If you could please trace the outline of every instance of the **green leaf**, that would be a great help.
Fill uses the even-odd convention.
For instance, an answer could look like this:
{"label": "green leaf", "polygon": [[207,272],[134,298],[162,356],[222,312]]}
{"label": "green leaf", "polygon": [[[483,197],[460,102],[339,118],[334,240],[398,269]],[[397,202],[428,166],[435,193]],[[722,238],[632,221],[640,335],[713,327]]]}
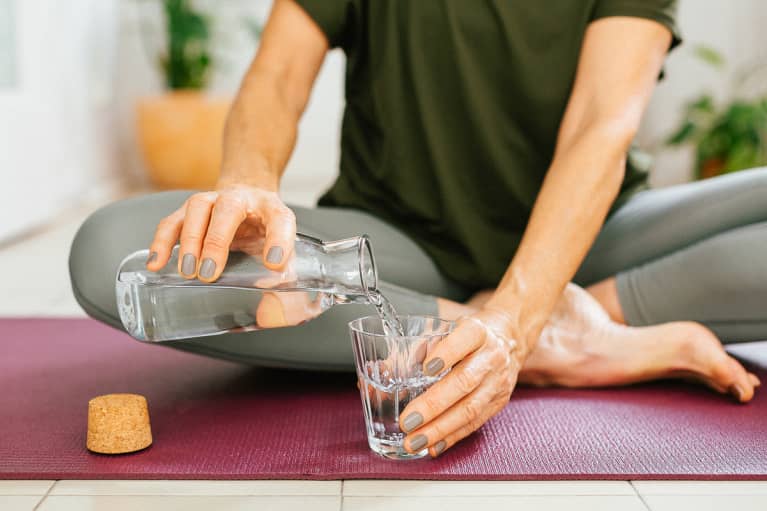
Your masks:
{"label": "green leaf", "polygon": [[688,104],[687,108],[689,112],[693,112],[714,113],[715,109],[713,97],[709,94],[706,94]]}
{"label": "green leaf", "polygon": [[733,146],[727,156],[724,169],[725,172],[732,172],[756,167],[760,165],[760,151],[758,145],[746,142],[741,143]]}
{"label": "green leaf", "polygon": [[697,130],[695,124],[687,119],[678,130],[667,139],[666,143],[669,145],[680,145],[690,140],[695,134]]}
{"label": "green leaf", "polygon": [[720,69],[725,68],[726,61],[722,54],[710,47],[703,45],[698,45],[693,48],[694,54],[699,59],[715,68]]}
{"label": "green leaf", "polygon": [[162,68],[166,76],[166,82],[171,89],[200,89],[206,86],[210,74],[209,72],[212,62],[210,56],[210,19],[195,8],[190,0],[163,0],[167,34],[167,54],[164,58]]}
{"label": "green leaf", "polygon": [[725,158],[728,152],[730,145],[730,136],[726,131],[720,130],[714,130],[705,134],[698,143],[697,148],[698,161],[704,162],[713,158]]}

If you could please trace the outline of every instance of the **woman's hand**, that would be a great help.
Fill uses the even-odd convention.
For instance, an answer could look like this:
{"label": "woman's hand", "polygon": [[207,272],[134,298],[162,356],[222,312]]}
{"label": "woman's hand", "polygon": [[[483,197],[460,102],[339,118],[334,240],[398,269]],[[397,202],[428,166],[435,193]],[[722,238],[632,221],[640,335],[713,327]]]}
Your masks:
{"label": "woman's hand", "polygon": [[219,278],[225,267],[230,249],[250,251],[254,241],[264,241],[262,253],[265,266],[273,270],[282,270],[292,253],[296,230],[295,217],[276,194],[280,178],[293,150],[299,120],[308,100],[315,79],[329,47],[327,37],[301,6],[291,1],[276,1],[273,6],[262,35],[257,54],[243,80],[225,125],[220,179],[215,191],[194,194],[176,211],[160,222],[150,248],[147,269],[157,272],[167,264],[174,244],[180,239],[178,272],[185,278],[211,282]]}
{"label": "woman's hand", "polygon": [[216,191],[195,193],[177,210],[160,222],[151,245],[146,269],[158,272],[168,261],[173,247],[180,238],[178,270],[183,277],[189,279],[197,278],[207,282],[215,281],[221,274],[227,262],[229,250],[243,249],[263,241],[263,260],[266,267],[273,270],[281,270],[291,257],[296,231],[295,216],[274,191],[260,187],[244,185],[228,185]]}
{"label": "woman's hand", "polygon": [[435,347],[424,362],[424,372],[429,375],[436,375],[451,366],[451,372],[406,406],[400,417],[400,428],[407,433],[405,448],[414,453],[428,447],[431,456],[437,456],[465,437],[476,430],[506,405],[516,384],[518,374],[522,366],[525,350],[512,338],[515,327],[511,315],[498,310],[484,309],[461,320],[453,333]]}

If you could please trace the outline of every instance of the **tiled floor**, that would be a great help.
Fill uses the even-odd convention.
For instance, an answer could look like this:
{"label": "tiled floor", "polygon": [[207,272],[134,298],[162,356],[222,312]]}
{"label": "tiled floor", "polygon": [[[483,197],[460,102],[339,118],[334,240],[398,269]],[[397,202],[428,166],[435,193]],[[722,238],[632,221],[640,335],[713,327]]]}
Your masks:
{"label": "tiled floor", "polygon": [[[558,482],[432,482],[410,481],[23,481],[0,481],[0,511],[137,510],[178,510],[238,509],[319,511],[330,510],[382,510],[447,511],[472,509],[481,510],[552,510],[683,511],[692,510],[767,511],[767,482],[564,481]],[[81,316],[82,312],[70,294],[66,263],[69,244],[78,226],[94,206],[65,215],[47,230],[0,249],[0,267],[5,269],[0,297],[0,316]]]}
{"label": "tiled floor", "polygon": [[115,481],[0,481],[0,510],[11,511],[137,510],[169,510],[250,509],[284,511],[296,510],[397,511],[463,511],[467,509],[490,510],[544,511],[555,510],[580,511],[713,510],[762,511],[767,509],[767,487],[764,483],[722,482],[689,483],[683,482],[564,481],[560,482],[460,482],[380,481]]}

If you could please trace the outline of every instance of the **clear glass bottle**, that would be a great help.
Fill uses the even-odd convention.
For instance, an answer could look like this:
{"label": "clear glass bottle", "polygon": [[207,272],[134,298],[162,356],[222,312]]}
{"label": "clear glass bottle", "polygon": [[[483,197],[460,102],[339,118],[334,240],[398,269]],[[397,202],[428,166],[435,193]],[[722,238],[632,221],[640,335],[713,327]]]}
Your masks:
{"label": "clear glass bottle", "polygon": [[285,326],[297,325],[315,317],[334,305],[342,303],[369,303],[377,301],[377,272],[369,239],[365,235],[329,243],[298,233],[293,254],[282,272],[271,271],[262,264],[262,242],[245,251],[231,251],[224,271],[217,281],[209,283],[183,278],[178,272],[178,245],[174,248],[169,263],[159,272],[150,272],[145,266],[149,250],[138,251],[123,259],[116,277],[117,304],[122,323],[130,335],[139,340],[157,342]]}

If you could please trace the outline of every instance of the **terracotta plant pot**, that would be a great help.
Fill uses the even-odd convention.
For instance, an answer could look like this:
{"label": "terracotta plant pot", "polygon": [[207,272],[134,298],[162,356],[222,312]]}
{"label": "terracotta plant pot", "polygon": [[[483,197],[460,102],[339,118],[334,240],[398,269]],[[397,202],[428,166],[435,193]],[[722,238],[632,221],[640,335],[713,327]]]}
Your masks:
{"label": "terracotta plant pot", "polygon": [[137,121],[138,137],[151,182],[159,189],[211,189],[215,184],[219,173],[222,155],[222,137],[226,116],[231,103],[230,99],[214,98],[198,91],[173,91],[160,96],[140,100],[137,106]]}
{"label": "terracotta plant pot", "polygon": [[718,158],[712,158],[705,161],[702,165],[700,171],[700,179],[705,179],[718,176],[722,174],[726,163],[724,159]]}

